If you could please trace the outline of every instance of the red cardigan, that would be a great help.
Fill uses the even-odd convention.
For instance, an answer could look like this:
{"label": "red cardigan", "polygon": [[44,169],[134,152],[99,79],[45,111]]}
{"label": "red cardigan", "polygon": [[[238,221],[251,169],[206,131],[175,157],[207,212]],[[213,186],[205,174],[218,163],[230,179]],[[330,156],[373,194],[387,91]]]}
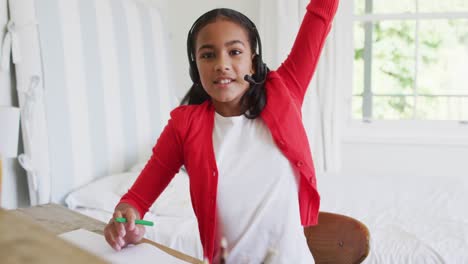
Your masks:
{"label": "red cardigan", "polygon": [[[214,108],[209,100],[199,105],[179,106],[171,112],[171,117],[153,149],[152,156],[131,189],[123,196],[120,202],[130,204],[136,208],[142,217],[166,187],[183,164],[190,178],[190,191],[193,208],[197,218],[204,255],[211,263],[219,247],[216,210],[218,173],[212,142],[212,136],[214,124]],[[269,129],[278,147],[289,161],[293,164],[300,178],[298,199],[302,226],[308,226],[317,224],[320,198],[316,188],[316,181],[313,163],[308,140],[302,121],[301,109],[305,93],[316,67],[323,44],[330,29],[332,20],[338,5],[338,0],[312,0],[308,6],[306,14],[290,54],[283,64],[276,70],[269,73],[265,84],[266,94],[266,105],[262,112],[261,117]]]}

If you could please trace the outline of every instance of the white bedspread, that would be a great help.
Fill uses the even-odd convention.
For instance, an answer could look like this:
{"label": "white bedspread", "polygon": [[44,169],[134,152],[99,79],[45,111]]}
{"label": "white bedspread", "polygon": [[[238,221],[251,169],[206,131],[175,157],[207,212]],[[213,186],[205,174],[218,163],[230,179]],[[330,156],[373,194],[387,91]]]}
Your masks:
{"label": "white bedspread", "polygon": [[428,178],[417,176],[401,178],[391,177],[369,177],[363,176],[357,177],[337,175],[326,175],[319,178],[319,189],[322,195],[322,211],[329,211],[347,215],[360,220],[368,226],[371,236],[371,251],[365,263],[468,263],[468,212],[465,208],[468,198],[468,179],[455,179],[445,175],[438,178]]}
{"label": "white bedspread", "polygon": [[[321,211],[333,212],[353,217],[366,224],[371,234],[371,251],[364,263],[468,263],[468,212],[464,207],[468,200],[468,179],[455,179],[447,176],[438,178],[426,178],[417,176],[402,178],[387,177],[353,176],[341,174],[339,175],[322,175],[318,177],[319,189],[322,199]],[[188,187],[188,177],[180,172],[144,218],[155,221],[155,228],[147,228],[146,237],[195,257],[202,259],[202,249],[199,239],[196,219],[191,208]],[[106,177],[71,194],[67,199],[67,204],[73,209],[85,214],[107,222],[118,199],[138,174],[134,172],[129,174],[123,174]],[[87,194],[101,192],[100,201],[92,201]]]}

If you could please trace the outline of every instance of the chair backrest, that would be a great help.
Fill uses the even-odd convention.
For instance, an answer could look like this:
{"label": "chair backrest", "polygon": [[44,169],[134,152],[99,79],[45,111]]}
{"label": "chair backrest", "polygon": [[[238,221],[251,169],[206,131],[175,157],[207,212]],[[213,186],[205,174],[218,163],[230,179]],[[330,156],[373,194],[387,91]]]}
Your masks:
{"label": "chair backrest", "polygon": [[316,263],[344,263],[348,264],[361,263],[367,256],[369,252],[369,232],[366,226],[358,220],[342,215],[324,212],[320,212],[319,215],[318,225],[304,228],[304,232],[307,239],[307,243]]}

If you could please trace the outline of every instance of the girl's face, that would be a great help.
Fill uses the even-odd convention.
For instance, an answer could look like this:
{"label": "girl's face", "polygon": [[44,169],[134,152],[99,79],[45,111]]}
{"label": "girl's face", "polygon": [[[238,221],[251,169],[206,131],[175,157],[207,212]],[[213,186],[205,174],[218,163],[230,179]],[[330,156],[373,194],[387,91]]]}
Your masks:
{"label": "girl's face", "polygon": [[253,74],[252,60],[253,56],[250,45],[247,33],[241,26],[228,20],[220,19],[203,27],[198,33],[196,37],[195,54],[197,66],[202,86],[211,98],[215,108],[218,113],[224,116],[232,116],[241,115],[241,109],[240,100],[249,87],[249,83],[243,79],[246,74]]}

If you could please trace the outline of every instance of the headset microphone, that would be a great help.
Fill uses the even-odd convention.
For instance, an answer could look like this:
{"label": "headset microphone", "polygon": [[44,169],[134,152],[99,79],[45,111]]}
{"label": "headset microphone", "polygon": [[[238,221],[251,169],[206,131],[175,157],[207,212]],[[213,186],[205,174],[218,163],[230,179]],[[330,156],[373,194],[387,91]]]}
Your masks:
{"label": "headset microphone", "polygon": [[256,82],[253,78],[253,77],[249,75],[245,75],[244,78],[244,80],[254,85],[259,85],[263,83],[264,83],[264,81],[260,82]]}

